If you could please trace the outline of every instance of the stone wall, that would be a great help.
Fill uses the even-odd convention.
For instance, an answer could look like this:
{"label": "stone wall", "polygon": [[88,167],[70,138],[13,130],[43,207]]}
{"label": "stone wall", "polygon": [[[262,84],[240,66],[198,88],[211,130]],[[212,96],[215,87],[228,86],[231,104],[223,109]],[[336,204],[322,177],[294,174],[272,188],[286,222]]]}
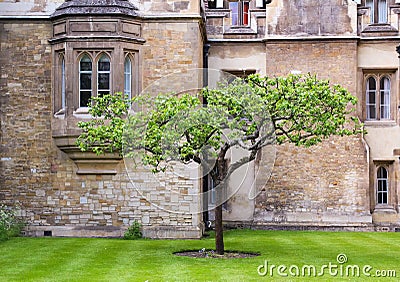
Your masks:
{"label": "stone wall", "polygon": [[54,148],[52,144],[50,119],[51,115],[51,49],[47,41],[51,33],[51,26],[49,22],[10,21],[0,21],[1,47],[1,83],[1,110],[0,114],[1,120],[1,140],[0,199],[8,203],[15,201],[25,204],[25,200],[29,199],[29,204],[34,209],[39,209],[46,201],[43,194],[45,190],[51,189],[51,170],[54,157]]}
{"label": "stone wall", "polygon": [[153,21],[149,20],[144,23],[143,30],[143,36],[146,40],[142,57],[143,67],[143,89],[149,86],[152,82],[178,71],[179,72],[185,71],[189,69],[202,68],[202,60],[203,40],[201,31],[198,20],[181,21],[161,20]]}
{"label": "stone wall", "polygon": [[280,35],[289,36],[332,35],[353,35],[357,34],[357,5],[354,1],[332,0],[325,1],[321,0],[302,0],[288,1],[282,0],[273,2],[267,6],[267,30],[266,35],[271,36]]}
{"label": "stone wall", "polygon": [[145,13],[168,14],[174,13],[178,15],[181,14],[200,14],[200,0],[186,0],[182,1],[172,0],[139,0],[139,4],[141,8]]}
{"label": "stone wall", "polygon": [[0,0],[0,14],[4,16],[4,15],[11,16],[26,16],[28,15],[36,17],[50,16],[54,12],[55,8],[62,4],[65,0]]}
{"label": "stone wall", "polygon": [[[147,182],[152,177],[150,173],[142,172],[135,183],[130,181],[122,161],[116,166],[117,174],[90,175],[77,173],[78,167],[69,157],[57,147],[52,136],[52,91],[51,86],[53,57],[48,41],[52,36],[52,26],[50,21],[43,20],[29,21],[16,21],[4,20],[0,23],[1,41],[1,100],[0,201],[7,204],[21,206],[21,213],[28,220],[27,234],[37,236],[49,235],[56,236],[120,236],[135,219],[142,223],[144,235],[148,237],[167,238],[199,238],[202,233],[201,215],[190,213],[199,207],[183,203],[201,204],[190,197],[194,189],[200,189],[199,184],[183,177],[167,183],[183,193],[173,196],[162,191],[166,187],[156,182]],[[189,21],[189,23],[164,23],[146,22],[142,35],[148,40],[141,54],[140,74],[143,78],[142,88],[164,75],[184,68],[201,67],[202,61],[202,40],[198,21]],[[148,198],[139,193],[137,189],[146,187],[152,191]],[[160,209],[156,203],[169,203],[168,209]]]}
{"label": "stone wall", "polygon": [[[279,146],[274,170],[271,178],[257,200],[255,214],[255,221],[259,224],[315,225],[352,226],[356,225],[367,226],[371,223],[368,189],[368,162],[366,148],[360,136],[331,138],[317,146],[306,149],[288,145]],[[333,83],[338,83],[347,88],[355,96],[357,92],[357,86],[356,79],[357,67],[356,63],[357,45],[355,41],[336,41],[303,41],[267,42],[266,48],[267,68],[267,75],[285,75],[291,72],[297,72],[317,74],[319,78],[327,78]]]}

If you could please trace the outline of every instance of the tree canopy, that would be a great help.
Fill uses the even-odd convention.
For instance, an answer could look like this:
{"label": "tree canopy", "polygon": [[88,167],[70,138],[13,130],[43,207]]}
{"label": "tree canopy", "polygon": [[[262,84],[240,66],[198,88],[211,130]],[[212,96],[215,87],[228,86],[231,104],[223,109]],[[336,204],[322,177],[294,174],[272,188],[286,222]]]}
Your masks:
{"label": "tree canopy", "polygon": [[[352,135],[362,132],[362,126],[354,113],[357,99],[341,86],[336,84],[332,85],[328,80],[320,80],[314,75],[307,74],[272,78],[253,74],[245,79],[237,79],[231,83],[226,83],[212,89],[206,87],[196,94],[161,93],[155,97],[143,95],[130,100],[120,93],[93,98],[90,113],[93,119],[77,124],[83,130],[76,143],[83,150],[91,150],[99,154],[110,151],[118,151],[125,157],[140,157],[143,164],[152,166],[154,172],[164,171],[170,161],[195,162],[201,165],[204,171],[210,174],[218,188],[225,189],[227,179],[239,167],[255,159],[257,154],[264,146],[277,144],[290,143],[300,146],[312,146],[333,135]],[[217,253],[223,253],[222,228],[222,204],[226,199],[220,198],[216,210]],[[236,147],[241,148],[249,153],[238,160],[228,165],[226,161],[228,151]]]}

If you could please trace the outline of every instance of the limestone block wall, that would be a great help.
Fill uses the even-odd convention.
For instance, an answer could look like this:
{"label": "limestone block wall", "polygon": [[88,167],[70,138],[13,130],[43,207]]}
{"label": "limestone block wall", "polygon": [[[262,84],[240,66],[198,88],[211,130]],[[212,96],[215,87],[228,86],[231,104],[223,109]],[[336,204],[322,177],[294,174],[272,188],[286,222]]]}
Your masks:
{"label": "limestone block wall", "polygon": [[65,0],[4,0],[0,0],[0,14],[4,16],[4,15],[11,16],[26,16],[28,15],[36,17],[42,17],[51,15],[58,6],[62,4]]}
{"label": "limestone block wall", "polygon": [[203,55],[203,43],[204,41],[198,19],[181,21],[169,19],[161,20],[147,20],[143,26],[143,36],[146,40],[142,57],[143,63],[143,89],[146,89],[152,82],[178,71],[184,71],[189,69],[202,68],[203,64],[202,53]]}
{"label": "limestone block wall", "polygon": [[[126,229],[136,219],[143,225],[145,236],[163,238],[199,238],[202,233],[201,215],[191,213],[198,203],[190,199],[190,195],[183,193],[177,198],[162,192],[162,186],[155,183],[147,187],[156,191],[147,198],[141,195],[126,173],[123,160],[117,166],[117,175],[97,175],[77,174],[77,166],[68,156],[57,147],[52,137],[53,101],[51,85],[53,57],[48,41],[52,36],[52,26],[49,20],[14,20],[5,19],[0,22],[1,43],[1,91],[0,95],[1,107],[0,115],[1,127],[0,168],[0,203],[21,206],[20,212],[28,221],[27,234],[37,236],[49,235],[56,236],[121,236]],[[187,67],[202,67],[202,44],[198,21],[188,23],[161,24],[146,22],[143,32],[147,42],[141,54],[140,74],[143,78],[143,87],[165,74]],[[168,183],[186,191],[200,188],[187,179],[181,179]],[[172,202],[170,212],[159,208],[151,204],[152,200],[164,203]],[[158,28],[165,31],[160,36]],[[195,203],[190,206],[180,203]],[[149,177],[144,172],[142,177]]]}
{"label": "limestone block wall", "polygon": [[369,213],[368,182],[368,168],[365,161],[366,154],[358,137],[351,138],[332,138],[313,148],[304,149],[289,145],[279,146],[274,169],[271,178],[266,185],[264,190],[256,200],[255,219],[256,223],[260,225],[276,224],[282,225],[333,226],[366,226],[371,223],[371,217]]}
{"label": "limestone block wall", "polygon": [[353,35],[357,34],[357,4],[353,1],[331,0],[327,1],[317,0],[299,0],[293,1],[277,0],[266,6],[267,22],[267,36],[279,36],[283,35],[288,36],[331,35]]}
{"label": "limestone block wall", "polygon": [[[369,209],[368,180],[368,163],[366,146],[360,136],[337,138],[329,139],[317,146],[306,149],[288,145],[279,146],[274,171],[262,194],[257,198],[255,213],[255,221],[259,224],[287,224],[341,226],[368,226],[372,221]],[[291,72],[296,72],[317,74],[319,78],[329,79],[333,83],[339,83],[356,96],[357,90],[357,62],[356,58],[357,50],[357,45],[355,41],[327,41],[318,42],[310,41],[286,41],[266,42],[266,69],[268,75],[285,75]]]}
{"label": "limestone block wall", "polygon": [[137,1],[130,1],[133,3],[138,2],[140,8],[144,13],[149,14],[155,13],[158,14],[171,14],[171,13],[179,15],[186,14],[200,14],[200,0],[186,0],[182,1],[172,0],[139,0]]}
{"label": "limestone block wall", "polygon": [[209,53],[209,69],[220,69],[224,71],[252,70],[258,72],[256,73],[265,74],[266,73],[265,54],[265,44],[262,42],[251,43],[249,42],[233,43],[222,42],[218,43],[213,43],[210,48]]}

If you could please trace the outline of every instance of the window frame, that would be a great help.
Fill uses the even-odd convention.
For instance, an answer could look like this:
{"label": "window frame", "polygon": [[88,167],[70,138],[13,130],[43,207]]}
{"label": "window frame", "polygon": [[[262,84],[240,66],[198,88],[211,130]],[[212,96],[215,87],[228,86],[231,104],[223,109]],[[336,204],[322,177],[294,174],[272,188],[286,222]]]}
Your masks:
{"label": "window frame", "polygon": [[66,70],[67,72],[65,54],[63,51],[55,51],[56,60],[55,58],[54,73],[55,77],[54,84],[54,98],[53,107],[54,107],[53,111],[55,116],[61,116],[65,114],[66,106]]}
{"label": "window frame", "polygon": [[[388,211],[393,211],[396,202],[395,197],[396,193],[395,188],[396,190],[395,169],[395,158],[380,158],[376,159],[373,159],[373,162],[370,173],[370,177],[372,177],[370,184],[370,188],[371,212]],[[386,188],[383,192],[386,196],[386,202],[379,199],[378,193],[380,189],[378,185],[382,185],[382,180],[385,182]],[[382,177],[377,177],[381,175],[379,175],[379,170],[382,166],[386,171],[386,178]]]}
{"label": "window frame", "polygon": [[[87,108],[89,104],[89,103],[85,106],[81,104],[81,98],[82,93],[80,92],[91,92],[90,97],[92,97],[93,97],[93,84],[94,80],[93,77],[94,77],[93,73],[96,73],[94,69],[94,65],[92,55],[91,57],[89,53],[84,52],[78,56],[78,64],[77,62],[78,68],[78,108]],[[90,59],[91,65],[91,70],[89,71],[82,71],[81,68],[81,62],[84,57],[88,57]],[[83,89],[82,91],[82,74],[90,74],[90,89]],[[89,102],[90,100],[90,98],[89,97]]]}
{"label": "window frame", "polygon": [[[380,70],[376,71],[372,70],[364,70],[364,76],[362,90],[363,88],[363,119],[367,122],[384,122],[395,121],[396,115],[395,109],[395,105],[396,81],[396,75],[395,77],[396,70]],[[386,78],[389,82],[389,89],[382,89],[382,85],[381,82]],[[375,90],[370,90],[368,82],[371,78],[375,80]],[[375,118],[371,117],[370,106],[375,105]],[[374,91],[375,93],[375,103],[370,103],[370,94]],[[387,95],[388,101],[382,101],[382,98],[385,97],[385,92]],[[382,106],[386,106],[386,108],[382,108]],[[388,114],[383,114],[386,112]]]}
{"label": "window frame", "polygon": [[[77,99],[77,108],[79,112],[79,109],[86,111],[88,106],[81,104],[81,91],[91,92],[90,98],[99,96],[103,94],[108,94],[113,93],[113,58],[111,52],[103,50],[99,50],[97,51],[78,51],[77,60],[76,62],[77,66],[78,81],[77,90],[78,95]],[[91,78],[91,89],[81,89],[81,59],[86,56],[91,60],[92,65]],[[109,82],[109,89],[99,89],[100,74],[108,74]],[[99,63],[102,57],[106,56],[109,59],[109,71],[99,71]],[[90,73],[88,71],[83,73]],[[99,93],[103,91],[105,93]]]}
{"label": "window frame", "polygon": [[[95,90],[96,96],[100,96],[106,94],[111,94],[111,79],[112,69],[111,58],[106,52],[103,52],[99,53],[96,59],[96,92]],[[100,76],[101,74],[106,75],[108,75],[108,88],[100,88],[100,83],[101,79]],[[104,57],[108,58],[109,68],[108,70],[100,70],[100,60]],[[104,92],[105,93],[100,93],[100,92]]]}
{"label": "window frame", "polygon": [[[375,189],[376,205],[389,205],[389,199],[390,193],[389,195],[390,179],[389,170],[385,166],[381,165],[377,167],[376,172],[376,185]],[[386,173],[386,177],[379,176],[381,171],[383,171]],[[383,189],[381,189],[381,185],[379,185],[383,183],[384,187],[382,186]],[[381,202],[380,200],[381,197]]]}
{"label": "window frame", "polygon": [[61,60],[61,109],[65,110],[66,104],[66,74],[65,61],[65,57],[62,53],[60,60]]}
{"label": "window frame", "polygon": [[[97,72],[98,68],[98,61],[104,53],[110,61],[110,73],[109,77],[110,81],[110,94],[124,91],[124,61],[126,56],[129,56],[131,63],[131,96],[137,95],[140,91],[142,77],[139,75],[141,71],[140,67],[140,49],[127,43],[120,46],[111,46],[103,48],[96,48],[95,44],[87,46],[83,46],[74,42],[70,47],[63,44],[55,45],[53,50],[52,83],[52,111],[54,118],[61,119],[67,119],[71,116],[82,118],[90,118],[89,109],[91,105],[86,105],[86,100],[81,99],[81,94],[86,95],[80,91],[85,90],[90,91],[90,97],[96,97],[98,92],[98,76]],[[80,89],[81,85],[80,68],[81,60],[86,54],[91,61],[92,65],[92,73],[90,86],[85,87],[90,89]],[[63,77],[62,66],[62,58],[64,58],[64,66],[65,72]],[[89,91],[85,97],[89,97]],[[64,76],[64,83],[61,81]]]}
{"label": "window frame", "polygon": [[[389,23],[389,10],[390,0],[364,0],[363,2],[364,6],[370,10],[370,20],[369,24],[385,24]],[[382,15],[382,11],[380,5],[380,1],[385,1],[385,13],[383,17]],[[371,2],[371,4],[368,3]]]}
{"label": "window frame", "polygon": [[[228,7],[230,11],[230,20],[231,26],[238,27],[246,27],[250,26],[250,2],[252,1],[244,0],[237,0],[235,1],[229,1],[228,6]],[[237,13],[234,13],[237,15],[236,18],[236,23],[234,23],[234,14],[231,5],[233,3],[237,3]]]}
{"label": "window frame", "polygon": [[[124,61],[124,95],[128,95],[128,99],[132,99],[133,81],[132,82],[133,76],[133,65],[134,59],[133,59],[131,54],[127,53],[129,54],[125,54]],[[130,68],[128,73],[126,70],[126,65],[128,59],[129,60],[129,64]],[[127,87],[127,82],[129,82],[129,91],[127,91],[126,85]],[[127,77],[128,74],[128,79]]]}

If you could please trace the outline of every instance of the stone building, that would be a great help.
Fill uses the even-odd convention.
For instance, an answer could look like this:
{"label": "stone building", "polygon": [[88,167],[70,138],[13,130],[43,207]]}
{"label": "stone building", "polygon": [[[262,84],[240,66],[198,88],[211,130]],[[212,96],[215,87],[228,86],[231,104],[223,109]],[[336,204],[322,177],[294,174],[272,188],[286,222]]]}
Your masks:
{"label": "stone building", "polygon": [[123,160],[116,154],[97,155],[77,150],[75,140],[79,133],[76,122],[89,118],[87,103],[90,97],[109,92],[121,92],[137,95],[158,79],[179,71],[200,68],[222,70],[239,76],[255,73],[272,76],[309,72],[344,86],[359,99],[357,115],[365,124],[368,135],[340,138],[331,138],[312,148],[298,148],[289,144],[278,147],[271,176],[256,198],[248,199],[248,190],[267,177],[253,172],[264,165],[262,159],[251,165],[250,171],[238,192],[226,203],[224,215],[227,224],[276,229],[399,230],[400,158],[399,97],[399,61],[396,49],[400,42],[399,26],[400,0],[294,0],[209,1],[139,0],[68,0],[0,0],[0,129],[0,203],[18,205],[29,224],[25,233],[36,236],[120,236],[135,219],[141,222],[145,236],[159,238],[199,238],[202,234],[207,214],[201,213],[204,204],[212,206],[211,199],[201,199],[195,195],[209,187],[206,179],[194,179],[185,174],[185,167],[179,167],[180,174],[168,173],[157,179],[143,168],[127,173]]}

